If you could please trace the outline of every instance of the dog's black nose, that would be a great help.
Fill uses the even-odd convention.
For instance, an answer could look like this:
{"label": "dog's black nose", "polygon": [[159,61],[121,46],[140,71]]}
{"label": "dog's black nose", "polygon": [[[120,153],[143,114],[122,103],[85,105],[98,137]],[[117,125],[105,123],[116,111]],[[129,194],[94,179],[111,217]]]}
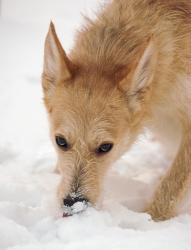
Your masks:
{"label": "dog's black nose", "polygon": [[88,201],[86,198],[82,197],[74,197],[68,196],[63,200],[64,206],[72,207],[75,203],[79,202],[83,202],[87,203]]}

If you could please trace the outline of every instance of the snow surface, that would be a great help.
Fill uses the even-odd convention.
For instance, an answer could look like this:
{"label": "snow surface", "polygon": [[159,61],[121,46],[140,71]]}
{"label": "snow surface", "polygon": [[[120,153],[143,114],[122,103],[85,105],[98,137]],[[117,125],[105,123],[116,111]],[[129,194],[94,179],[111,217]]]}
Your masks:
{"label": "snow surface", "polygon": [[[54,17],[59,35],[67,51],[72,45],[74,30],[81,24],[80,11],[91,13],[89,9],[96,6],[98,1],[94,0],[83,1],[60,1],[58,19],[56,17],[57,9],[50,15],[54,1],[48,1],[50,7],[44,6],[42,14],[35,13],[35,21],[29,10],[36,1],[24,1],[22,5],[18,5],[18,1],[5,0],[3,16],[0,20],[0,149],[0,249],[15,250],[70,250],[79,249],[88,250],[93,249],[124,250],[191,250],[191,219],[189,207],[189,202],[184,214],[165,222],[156,223],[152,221],[149,215],[140,212],[148,202],[160,177],[171,160],[171,155],[166,154],[161,146],[149,132],[141,136],[130,152],[121,159],[113,168],[106,179],[102,205],[99,209],[89,208],[84,212],[67,218],[62,218],[56,199],[56,187],[59,181],[59,176],[54,172],[55,154],[48,136],[48,125],[42,101],[42,93],[40,83],[40,76],[42,69],[43,41],[48,28],[48,20]],[[8,13],[9,8],[15,8],[22,7],[14,13]],[[22,12],[26,11],[23,7],[28,8],[25,14],[26,19],[22,19]],[[65,14],[61,20],[61,6]],[[39,1],[42,5],[45,1]]]}

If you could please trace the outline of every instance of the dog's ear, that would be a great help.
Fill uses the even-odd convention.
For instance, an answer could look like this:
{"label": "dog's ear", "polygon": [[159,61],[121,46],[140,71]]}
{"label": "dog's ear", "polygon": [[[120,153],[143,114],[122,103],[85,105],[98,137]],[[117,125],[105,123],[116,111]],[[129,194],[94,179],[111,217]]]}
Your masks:
{"label": "dog's ear", "polygon": [[71,78],[72,76],[72,64],[68,58],[57,36],[54,26],[54,25],[51,21],[48,33],[46,37],[44,51],[44,59],[43,76],[43,80],[42,82],[44,91],[48,91],[49,90],[55,85],[57,81],[63,81]]}
{"label": "dog's ear", "polygon": [[155,43],[151,40],[148,41],[146,46],[136,55],[132,64],[125,77],[120,81],[119,86],[123,91],[125,91],[129,101],[131,108],[137,108],[141,104],[138,102],[144,98],[144,94],[149,88],[155,72],[156,63],[157,59],[157,53],[154,44]]}

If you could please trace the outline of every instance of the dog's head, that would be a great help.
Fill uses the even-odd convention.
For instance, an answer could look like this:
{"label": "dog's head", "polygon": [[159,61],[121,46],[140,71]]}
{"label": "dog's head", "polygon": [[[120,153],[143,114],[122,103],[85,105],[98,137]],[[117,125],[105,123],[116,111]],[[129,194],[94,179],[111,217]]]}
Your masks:
{"label": "dog's head", "polygon": [[153,68],[153,63],[150,63],[153,52],[153,47],[151,43],[144,51],[139,61],[135,61],[131,70],[124,77],[124,68],[120,66],[120,72],[108,74],[103,71],[99,71],[95,66],[85,68],[81,65],[70,60],[66,55],[57,37],[53,24],[51,24],[45,43],[44,68],[42,82],[44,93],[44,100],[49,115],[51,135],[52,140],[58,155],[58,169],[63,178],[59,187],[59,197],[67,205],[72,205],[74,201],[87,200],[93,204],[95,204],[99,196],[103,178],[106,171],[113,161],[117,159],[131,143],[138,129],[143,116],[144,116],[145,96],[144,92],[149,85]]}

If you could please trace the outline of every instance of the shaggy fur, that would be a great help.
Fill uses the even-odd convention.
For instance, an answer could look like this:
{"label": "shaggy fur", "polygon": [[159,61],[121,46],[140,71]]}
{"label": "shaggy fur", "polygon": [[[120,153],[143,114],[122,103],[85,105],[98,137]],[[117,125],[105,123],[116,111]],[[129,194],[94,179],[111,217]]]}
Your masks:
{"label": "shaggy fur", "polygon": [[[176,215],[176,207],[186,193],[191,183],[191,156],[190,152],[191,144],[191,71],[191,2],[187,0],[114,0],[105,6],[94,21],[88,20],[84,28],[78,32],[75,45],[68,57],[64,51],[57,37],[53,24],[51,24],[45,43],[44,68],[42,81],[44,92],[44,99],[49,115],[52,139],[58,154],[58,169],[63,178],[58,189],[58,195],[61,201],[70,193],[77,192],[86,197],[92,204],[96,204],[101,192],[103,178],[110,165],[124,153],[134,141],[138,134],[144,126],[160,129],[166,138],[175,143],[179,143],[177,155],[169,171],[160,184],[150,205],[146,209],[155,220],[167,219]],[[70,143],[70,150],[66,151],[60,150],[55,143],[55,135],[62,135]],[[115,143],[112,151],[102,156],[96,154],[96,147],[105,142]]]}

